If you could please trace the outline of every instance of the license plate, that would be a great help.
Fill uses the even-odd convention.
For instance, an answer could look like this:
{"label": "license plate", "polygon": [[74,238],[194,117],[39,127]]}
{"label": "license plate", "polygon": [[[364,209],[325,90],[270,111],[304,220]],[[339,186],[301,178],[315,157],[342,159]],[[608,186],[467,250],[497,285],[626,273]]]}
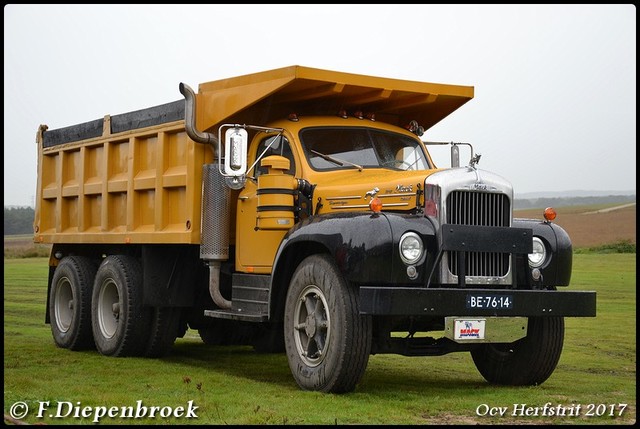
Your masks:
{"label": "license plate", "polygon": [[482,294],[468,294],[466,301],[466,307],[473,309],[513,309],[513,297],[510,295]]}

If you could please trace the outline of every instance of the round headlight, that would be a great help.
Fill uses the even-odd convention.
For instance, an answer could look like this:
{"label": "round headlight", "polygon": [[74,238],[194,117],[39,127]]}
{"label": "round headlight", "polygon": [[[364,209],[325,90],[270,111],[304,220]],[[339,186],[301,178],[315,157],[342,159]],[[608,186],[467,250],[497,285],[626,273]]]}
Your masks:
{"label": "round headlight", "polygon": [[422,256],[424,250],[422,241],[420,237],[416,233],[412,232],[406,232],[401,238],[399,244],[399,248],[401,259],[407,264],[415,264]]}
{"label": "round headlight", "polygon": [[528,254],[529,265],[533,268],[538,268],[543,265],[546,259],[546,249],[544,244],[541,239],[537,237],[533,237],[533,253]]}

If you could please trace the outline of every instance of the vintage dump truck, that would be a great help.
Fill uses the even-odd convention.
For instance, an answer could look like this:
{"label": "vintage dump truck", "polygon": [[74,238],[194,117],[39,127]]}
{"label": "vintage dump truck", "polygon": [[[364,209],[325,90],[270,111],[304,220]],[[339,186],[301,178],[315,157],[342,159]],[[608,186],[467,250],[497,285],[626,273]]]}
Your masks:
{"label": "vintage dump truck", "polygon": [[[556,290],[571,283],[572,245],[567,233],[553,222],[555,211],[547,209],[544,219],[513,219],[513,188],[507,180],[478,167],[479,156],[467,142],[442,142],[451,148],[451,167],[437,168],[421,135],[474,97],[474,87],[411,81],[293,66],[200,84],[197,93],[184,83],[177,85],[182,97],[167,104],[52,130],[42,124],[37,132],[38,172],[34,242],[51,244],[46,318],[57,346],[74,350],[91,347],[106,356],[164,356],[190,328],[208,345],[251,345],[259,352],[285,352],[294,379],[301,389],[339,393],[353,391],[364,374],[370,355],[388,353],[410,356],[430,356],[469,351],[481,375],[491,384],[532,385],[544,382],[555,370],[563,348],[565,317],[595,317],[596,292]],[[471,154],[468,165],[460,165],[459,148]]]}

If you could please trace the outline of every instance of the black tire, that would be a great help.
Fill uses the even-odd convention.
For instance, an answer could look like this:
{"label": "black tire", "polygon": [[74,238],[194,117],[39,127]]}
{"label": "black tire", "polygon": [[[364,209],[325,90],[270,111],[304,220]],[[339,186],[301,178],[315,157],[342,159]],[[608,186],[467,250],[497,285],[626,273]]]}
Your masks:
{"label": "black tire", "polygon": [[528,331],[527,336],[513,343],[505,344],[486,344],[471,352],[474,363],[481,374],[487,381],[493,384],[519,386],[539,385],[548,379],[555,369],[562,353],[564,336],[564,317],[552,317],[538,318],[530,317],[528,323]]}
{"label": "black tire", "polygon": [[70,256],[62,259],[55,270],[52,280],[49,298],[49,315],[52,334],[55,342],[58,347],[74,350],[90,349],[94,347],[91,324],[91,300],[93,283],[97,269],[97,262],[86,257],[76,256]]}
{"label": "black tire", "polygon": [[144,356],[154,358],[159,358],[167,355],[171,350],[176,339],[180,334],[182,321],[181,320],[181,308],[165,307],[157,307],[152,309],[152,313],[149,337]]}
{"label": "black tire", "polygon": [[367,366],[371,349],[372,331],[371,317],[359,315],[358,291],[347,283],[330,258],[326,255],[312,255],[303,260],[296,270],[292,278],[286,299],[284,319],[284,336],[286,353],[291,371],[296,382],[302,390],[319,391],[329,393],[343,393],[353,391],[363,375]]}
{"label": "black tire", "polygon": [[112,255],[105,258],[98,269],[95,280],[92,298],[92,327],[95,344],[97,349],[101,354],[109,356],[139,356],[143,354],[147,345],[151,318],[151,309],[142,307],[142,277],[140,265],[134,257],[120,255]]}

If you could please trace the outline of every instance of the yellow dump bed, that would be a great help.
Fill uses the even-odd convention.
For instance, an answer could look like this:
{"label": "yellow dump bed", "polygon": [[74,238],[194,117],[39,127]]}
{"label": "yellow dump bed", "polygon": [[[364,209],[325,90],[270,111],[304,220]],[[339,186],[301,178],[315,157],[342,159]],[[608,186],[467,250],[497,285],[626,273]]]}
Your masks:
{"label": "yellow dump bed", "polygon": [[35,241],[51,243],[199,243],[200,234],[201,165],[212,160],[211,149],[189,139],[184,129],[184,120],[176,121],[113,133],[109,132],[110,117],[105,117],[102,136],[72,142],[48,145],[47,131],[39,133],[39,149],[36,214],[34,227]]}
{"label": "yellow dump bed", "polygon": [[[49,243],[200,243],[201,192],[202,164],[214,162],[211,147],[191,141],[184,129],[184,99],[167,104],[54,130],[41,126],[38,132],[38,174],[34,241]],[[377,120],[403,126],[414,119],[427,130],[473,97],[473,87],[408,81],[294,66],[200,84],[196,100],[196,125],[199,130],[215,132],[220,123],[264,125],[294,112],[300,115],[335,114],[341,109],[376,113]]]}

